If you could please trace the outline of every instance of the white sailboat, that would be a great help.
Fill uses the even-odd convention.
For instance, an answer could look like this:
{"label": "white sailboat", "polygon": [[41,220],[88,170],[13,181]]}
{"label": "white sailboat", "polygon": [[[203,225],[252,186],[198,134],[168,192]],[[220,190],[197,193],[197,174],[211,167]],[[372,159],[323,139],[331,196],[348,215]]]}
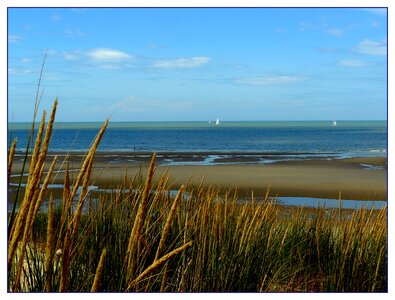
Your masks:
{"label": "white sailboat", "polygon": [[215,122],[216,125],[220,125],[220,122],[218,117],[216,120],[216,124]]}
{"label": "white sailboat", "polygon": [[332,123],[332,126],[336,126],[337,124],[338,123],[334,120]]}

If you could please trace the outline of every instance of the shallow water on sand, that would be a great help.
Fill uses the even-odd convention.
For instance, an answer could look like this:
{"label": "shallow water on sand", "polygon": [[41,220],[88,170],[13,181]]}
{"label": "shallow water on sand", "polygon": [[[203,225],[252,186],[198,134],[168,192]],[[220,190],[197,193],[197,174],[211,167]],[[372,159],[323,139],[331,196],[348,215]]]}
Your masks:
{"label": "shallow water on sand", "polygon": [[[387,207],[387,201],[378,201],[356,200],[344,200],[320,198],[302,197],[277,197],[271,200],[277,204],[284,206],[295,206],[315,208],[332,208],[355,209],[365,208],[368,209],[381,209]],[[94,192],[97,198],[100,193],[116,193],[121,191],[115,188],[107,189],[92,185],[88,187],[88,192]],[[52,184],[48,185],[48,190],[55,190],[62,191],[63,185],[61,184]],[[8,212],[11,212],[13,203],[12,204],[13,197],[8,197]],[[170,196],[175,197],[179,190],[170,190]],[[183,198],[186,202],[189,196],[189,193],[185,193]],[[77,204],[80,190],[77,193],[75,200]],[[46,210],[47,202],[43,202],[43,209]],[[17,188],[17,184],[10,184],[13,189]],[[250,201],[250,199],[240,199],[240,202]],[[123,189],[122,192],[128,193],[130,189]],[[61,199],[55,199],[55,202],[60,203]],[[23,189],[26,185],[22,185]],[[93,201],[95,201],[95,197],[93,197]]]}
{"label": "shallow water on sand", "polygon": [[319,207],[324,208],[333,208],[356,209],[364,208],[369,209],[381,209],[387,207],[387,201],[377,201],[355,200],[342,200],[340,201],[337,199],[311,198],[309,197],[276,197],[276,202],[282,205],[287,206],[299,206],[317,208]]}

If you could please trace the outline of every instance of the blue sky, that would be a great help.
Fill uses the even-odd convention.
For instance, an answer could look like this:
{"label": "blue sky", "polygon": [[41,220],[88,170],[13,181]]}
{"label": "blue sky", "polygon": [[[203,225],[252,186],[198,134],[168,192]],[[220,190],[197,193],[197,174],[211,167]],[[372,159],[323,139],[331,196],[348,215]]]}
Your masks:
{"label": "blue sky", "polygon": [[71,9],[9,8],[8,13],[8,107],[9,121],[31,121],[38,78],[45,50],[48,49],[42,84],[43,89],[42,108],[49,108],[55,97],[59,97],[58,121],[102,121],[110,115],[112,121],[180,121],[213,120],[217,117],[223,120],[384,120],[387,114],[387,15],[385,9],[318,8],[192,9],[127,9],[123,8],[97,9]]}

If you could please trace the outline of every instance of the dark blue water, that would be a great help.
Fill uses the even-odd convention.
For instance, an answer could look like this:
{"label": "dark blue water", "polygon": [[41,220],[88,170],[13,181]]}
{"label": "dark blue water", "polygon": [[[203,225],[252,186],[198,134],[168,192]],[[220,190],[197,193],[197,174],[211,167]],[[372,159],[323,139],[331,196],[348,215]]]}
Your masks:
{"label": "dark blue water", "polygon": [[[348,121],[338,121],[337,126],[331,126],[331,122],[223,122],[218,126],[204,122],[168,122],[146,123],[111,123],[102,140],[98,150],[105,151],[175,151],[189,152],[196,151],[247,152],[306,153],[333,153],[349,155],[386,155],[387,145],[387,127],[385,121],[366,121],[362,122]],[[57,123],[53,134],[49,150],[56,151],[82,151],[87,150],[98,132],[100,124],[96,123]],[[9,134],[18,138],[18,149],[22,151],[26,146],[28,131],[28,125],[24,123],[9,124]]]}

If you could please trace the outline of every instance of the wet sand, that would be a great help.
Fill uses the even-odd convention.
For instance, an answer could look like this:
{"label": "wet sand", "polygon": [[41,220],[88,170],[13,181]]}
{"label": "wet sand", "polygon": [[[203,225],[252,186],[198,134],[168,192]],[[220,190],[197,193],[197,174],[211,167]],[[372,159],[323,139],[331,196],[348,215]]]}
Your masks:
{"label": "wet sand", "polygon": [[[161,175],[168,172],[173,189],[189,181],[193,185],[199,185],[203,178],[206,186],[210,185],[223,190],[234,190],[236,186],[240,195],[250,195],[253,190],[255,196],[264,196],[270,186],[270,196],[284,196],[330,198],[338,198],[340,193],[342,199],[363,200],[387,200],[387,183],[386,158],[378,157],[338,159],[310,159],[283,161],[269,164],[257,164],[257,158],[276,155],[265,153],[251,155],[243,153],[233,154],[223,158],[228,164],[202,165],[181,165],[184,163],[202,163],[210,153],[158,153],[157,165],[154,178],[156,182]],[[117,153],[101,152],[96,155],[91,184],[106,187],[119,185],[125,178],[127,172],[128,182],[136,173],[141,172],[143,178],[147,171],[151,153]],[[79,169],[83,153],[71,153],[70,169]],[[13,169],[13,174],[20,172],[22,162],[16,159]],[[58,173],[53,183],[62,183],[63,179],[62,173]],[[60,155],[58,167],[65,168],[61,164],[64,156]],[[169,162],[176,165],[160,165]],[[76,172],[71,172],[72,176],[76,177]],[[365,166],[374,166],[371,170]],[[10,181],[15,181],[17,177],[13,177]]]}

